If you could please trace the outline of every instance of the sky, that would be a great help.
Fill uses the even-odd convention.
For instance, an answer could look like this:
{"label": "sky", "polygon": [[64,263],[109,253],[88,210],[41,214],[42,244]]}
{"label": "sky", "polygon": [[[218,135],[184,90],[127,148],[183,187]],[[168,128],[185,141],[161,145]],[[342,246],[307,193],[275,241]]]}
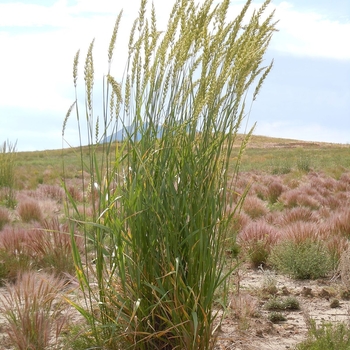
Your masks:
{"label": "sky", "polygon": [[[123,15],[113,62],[116,78],[125,63],[127,45],[131,23],[136,18],[140,0],[117,1],[100,0],[0,0],[0,145],[7,140],[11,143],[17,142],[17,151],[30,151],[62,148],[62,126],[67,110],[74,100],[74,90],[72,72],[74,54],[80,49],[82,56],[78,84],[83,84],[83,63],[87,49],[92,39],[95,38],[94,59],[96,81],[94,91],[102,90],[100,82],[107,71],[107,50],[117,14],[123,9]],[[254,134],[300,140],[350,144],[350,0],[272,0],[269,9],[275,9],[278,31],[274,35],[266,55],[266,64],[274,58],[274,66],[246,120],[247,126],[257,123]],[[173,4],[173,0],[153,0],[158,16],[158,27],[165,29],[168,13]],[[72,146],[78,146],[77,128],[70,124],[66,134]],[[231,0],[229,18],[235,18],[245,1]],[[262,1],[253,0],[253,7],[261,5]]]}

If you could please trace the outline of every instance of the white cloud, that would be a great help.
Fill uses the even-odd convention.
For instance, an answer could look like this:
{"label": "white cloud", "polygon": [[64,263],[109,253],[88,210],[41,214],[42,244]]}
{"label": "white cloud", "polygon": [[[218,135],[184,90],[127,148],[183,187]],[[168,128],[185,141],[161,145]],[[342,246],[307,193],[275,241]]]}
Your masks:
{"label": "white cloud", "polygon": [[342,23],[338,21],[330,20],[326,17],[316,12],[302,12],[295,8],[288,2],[283,2],[276,6],[276,17],[279,21],[278,25],[279,33],[276,33],[272,43],[272,48],[279,51],[304,56],[313,56],[340,59],[350,59],[350,47],[348,44],[348,39],[350,31],[350,22]]}
{"label": "white cloud", "polygon": [[257,124],[254,134],[280,138],[284,138],[308,141],[329,142],[333,143],[350,144],[350,138],[348,130],[340,130],[339,128],[327,126],[310,121],[311,122],[305,121],[301,124],[297,122],[296,123],[290,122],[266,122],[262,121]]}

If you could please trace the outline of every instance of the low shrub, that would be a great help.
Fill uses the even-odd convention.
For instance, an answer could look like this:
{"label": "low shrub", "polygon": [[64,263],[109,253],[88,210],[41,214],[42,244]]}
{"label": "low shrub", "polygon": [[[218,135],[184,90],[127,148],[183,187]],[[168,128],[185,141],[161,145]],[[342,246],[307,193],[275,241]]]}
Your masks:
{"label": "low shrub", "polygon": [[266,302],[265,307],[266,309],[271,311],[274,310],[298,310],[300,309],[300,305],[298,300],[294,297],[292,296],[288,296],[290,297],[280,298],[276,298],[274,297],[270,299]]}
{"label": "low shrub", "polygon": [[296,346],[296,350],[348,350],[350,347],[350,330],[349,326],[343,323],[336,323],[324,322],[319,326],[317,326],[315,320],[310,320],[310,326],[307,340],[304,341]]}
{"label": "low shrub", "polygon": [[280,312],[279,312],[273,311],[275,312],[271,312],[268,316],[268,320],[272,322],[273,323],[277,323],[281,322],[286,321],[286,317]]}
{"label": "low shrub", "polygon": [[322,242],[319,242],[308,239],[308,240],[298,242],[292,240],[288,240],[281,242],[274,246],[269,257],[269,263],[279,271],[292,277],[298,279],[315,279],[326,276],[332,268],[332,260],[328,251]]}

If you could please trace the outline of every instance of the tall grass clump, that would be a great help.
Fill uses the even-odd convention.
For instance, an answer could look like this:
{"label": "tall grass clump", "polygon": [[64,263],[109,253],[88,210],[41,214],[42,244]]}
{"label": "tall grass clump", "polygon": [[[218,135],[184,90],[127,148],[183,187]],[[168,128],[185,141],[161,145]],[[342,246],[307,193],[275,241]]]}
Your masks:
{"label": "tall grass clump", "polygon": [[17,152],[16,151],[16,146],[17,142],[13,143],[9,141],[5,141],[1,147],[0,145],[0,188],[6,188],[6,201],[5,203],[7,207],[14,208],[16,204],[14,188],[15,184],[15,176],[16,156]]}
{"label": "tall grass clump", "polygon": [[[225,270],[225,247],[230,220],[241,201],[232,206],[229,201],[243,152],[252,130],[244,138],[239,150],[235,151],[234,174],[227,174],[233,155],[233,143],[244,119],[246,101],[255,99],[273,64],[262,66],[264,55],[274,30],[273,13],[265,16],[269,0],[246,21],[246,17],[251,1],[247,2],[238,16],[231,21],[226,17],[230,1],[223,1],[213,8],[213,1],[207,0],[200,6],[193,1],[176,0],[169,18],[167,28],[157,29],[156,12],[153,6],[147,18],[147,1],[143,0],[131,31],[125,73],[120,83],[112,76],[109,69],[105,77],[102,119],[95,118],[93,90],[94,82],[93,40],[89,47],[85,62],[85,116],[81,118],[77,99],[70,108],[64,122],[63,135],[71,113],[75,109],[81,144],[84,137],[82,119],[87,121],[88,161],[84,157],[84,149],[81,145],[82,175],[87,171],[89,179],[82,177],[83,193],[90,192],[91,202],[83,205],[93,207],[92,223],[87,221],[68,191],[70,214],[85,230],[86,253],[81,254],[75,248],[74,255],[77,273],[85,298],[86,306],[75,305],[89,322],[94,345],[106,349],[212,349],[215,341],[214,321],[218,318],[214,308],[215,292],[224,285],[231,272]],[[121,14],[117,19],[108,52],[109,68],[111,63]],[[73,65],[74,84],[77,89],[79,50]],[[114,143],[111,135],[121,128],[123,135],[122,142]],[[103,157],[96,157],[96,149],[103,147]],[[92,258],[95,265],[88,266]],[[252,94],[246,94],[251,87]]]}

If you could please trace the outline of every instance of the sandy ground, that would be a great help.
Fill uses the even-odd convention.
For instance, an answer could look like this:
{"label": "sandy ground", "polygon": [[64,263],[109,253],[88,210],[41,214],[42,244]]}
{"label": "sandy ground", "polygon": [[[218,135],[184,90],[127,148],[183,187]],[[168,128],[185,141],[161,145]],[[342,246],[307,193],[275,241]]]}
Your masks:
{"label": "sandy ground", "polygon": [[[245,297],[250,297],[257,302],[257,316],[248,319],[236,317],[234,311],[224,319],[219,337],[219,343],[216,349],[255,350],[271,350],[294,349],[297,344],[306,339],[308,330],[308,325],[310,318],[315,320],[317,324],[324,322],[348,322],[350,318],[350,301],[341,299],[341,293],[344,288],[339,280],[325,279],[313,281],[307,280],[295,280],[279,275],[274,275],[277,289],[276,297],[284,298],[287,296],[294,297],[300,302],[300,310],[292,311],[281,311],[287,320],[276,324],[269,321],[268,316],[271,311],[266,310],[265,306],[268,296],[262,291],[267,272],[248,269],[242,273],[239,293]],[[339,306],[334,308],[335,300],[339,300]]]}
{"label": "sandy ground", "polygon": [[[348,322],[350,318],[350,301],[341,298],[341,292],[344,288],[339,279],[325,279],[313,281],[307,280],[294,280],[281,275],[277,275],[261,270],[254,270],[247,267],[239,269],[238,275],[234,276],[230,282],[235,285],[236,292],[239,284],[239,292],[231,296],[230,306],[218,332],[218,342],[214,349],[219,350],[233,349],[238,350],[271,350],[294,349],[295,345],[306,339],[308,328],[308,320],[311,316],[318,324],[323,321],[340,322]],[[287,320],[279,323],[272,323],[268,318],[270,311],[266,310],[265,305],[267,301],[272,295],[265,292],[263,288],[267,280],[273,280],[276,287],[276,297],[293,296],[300,302],[300,310],[292,311],[281,311]],[[0,314],[0,349],[13,349],[4,331],[5,321],[4,316]],[[339,301],[339,307],[330,307],[335,298]],[[4,298],[5,288],[0,288],[0,298]],[[247,308],[255,311],[249,315],[245,314]]]}

